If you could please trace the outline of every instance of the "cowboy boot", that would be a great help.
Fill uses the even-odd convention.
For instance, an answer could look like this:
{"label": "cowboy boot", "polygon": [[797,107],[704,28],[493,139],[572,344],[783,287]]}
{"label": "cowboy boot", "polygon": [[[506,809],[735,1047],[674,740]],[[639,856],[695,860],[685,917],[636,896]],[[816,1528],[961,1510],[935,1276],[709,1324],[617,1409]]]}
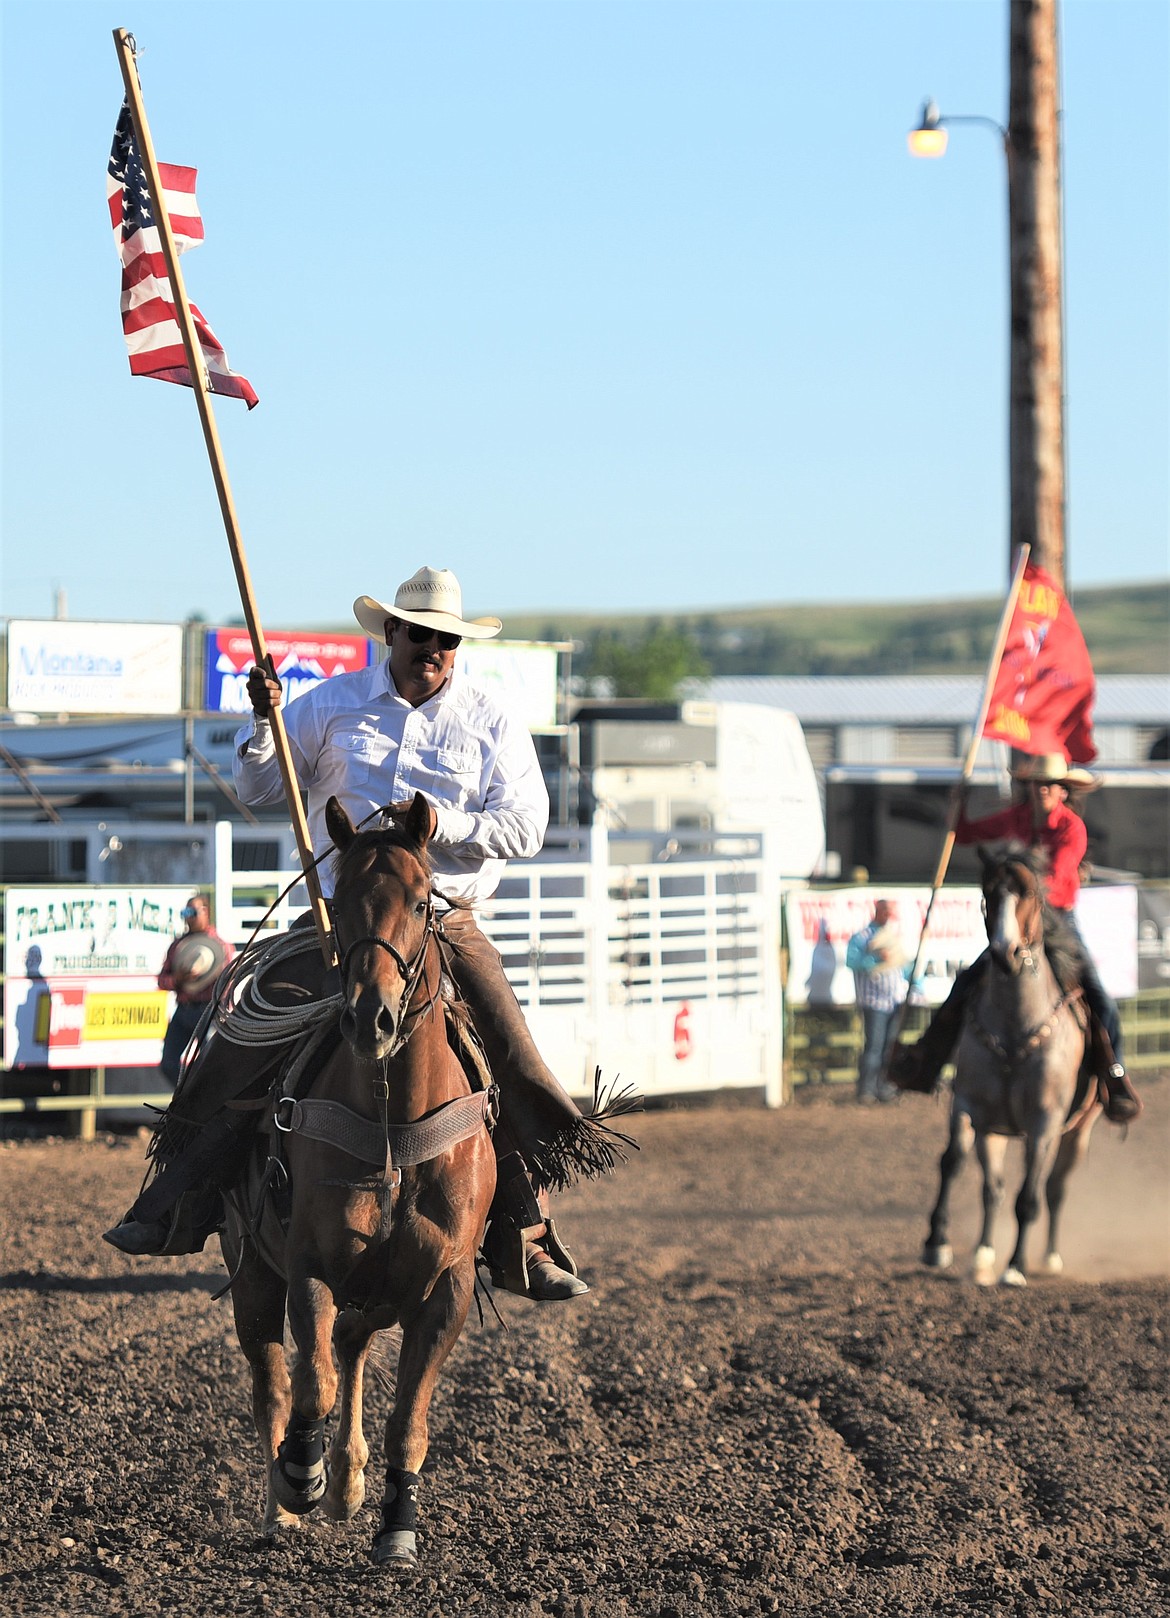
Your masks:
{"label": "cowboy boot", "polygon": [[514,1151],[501,1156],[497,1168],[498,1184],[483,1248],[493,1286],[539,1301],[560,1301],[589,1292],[588,1285],[577,1276],[575,1264],[566,1246],[560,1241],[547,1206],[547,1195],[538,1200],[522,1156]]}
{"label": "cowboy boot", "polygon": [[1124,1124],[1135,1120],[1145,1108],[1135,1090],[1122,1063],[1113,1062],[1102,1077],[1106,1092],[1104,1108],[1106,1117],[1111,1123]]}
{"label": "cowboy boot", "polygon": [[896,1047],[890,1058],[886,1078],[899,1089],[931,1094],[937,1086],[942,1069],[950,1059],[959,1039],[967,1009],[987,970],[988,957],[986,952],[957,974],[948,998],[934,1013],[927,1027],[916,1044],[908,1047]]}
{"label": "cowboy boot", "polygon": [[1133,1087],[1124,1066],[1117,1058],[1108,1034],[1094,1011],[1090,1018],[1090,1038],[1093,1069],[1098,1082],[1104,1112],[1108,1121],[1121,1125],[1134,1121],[1143,1111],[1143,1104]]}
{"label": "cowboy boot", "polygon": [[949,997],[934,1013],[927,1027],[914,1045],[896,1045],[891,1053],[885,1078],[899,1090],[929,1094],[935,1091],[944,1065],[949,1061],[961,1032],[965,1008],[971,989],[958,978]]}
{"label": "cowboy boot", "polygon": [[177,1202],[158,1219],[140,1219],[135,1217],[133,1208],[111,1229],[103,1233],[103,1240],[129,1256],[154,1256],[198,1253],[204,1249],[207,1239],[221,1227],[224,1218],[222,1195],[214,1186],[200,1186],[181,1194]]}
{"label": "cowboy boot", "polygon": [[162,1162],[159,1172],[120,1221],[102,1234],[105,1241],[129,1256],[152,1256],[202,1252],[206,1239],[218,1229],[223,1220],[222,1187],[230,1185],[249,1148],[256,1119],[256,1113],[224,1111],[204,1124],[181,1151]]}

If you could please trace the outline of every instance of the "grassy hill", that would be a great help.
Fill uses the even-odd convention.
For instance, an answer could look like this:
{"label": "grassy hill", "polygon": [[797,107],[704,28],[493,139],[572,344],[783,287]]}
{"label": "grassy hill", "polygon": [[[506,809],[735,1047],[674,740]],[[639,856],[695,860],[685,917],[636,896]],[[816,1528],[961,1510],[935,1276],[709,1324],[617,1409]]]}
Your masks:
{"label": "grassy hill", "polygon": [[[556,612],[505,615],[505,635],[509,638],[577,641],[583,649],[574,660],[574,670],[586,675],[603,643],[637,644],[657,630],[685,639],[712,674],[969,674],[983,672],[1003,603],[999,597],[900,604],[769,605],[663,614],[580,614]],[[1098,674],[1146,674],[1170,672],[1170,579],[1145,584],[1085,589],[1076,592],[1074,608]]]}

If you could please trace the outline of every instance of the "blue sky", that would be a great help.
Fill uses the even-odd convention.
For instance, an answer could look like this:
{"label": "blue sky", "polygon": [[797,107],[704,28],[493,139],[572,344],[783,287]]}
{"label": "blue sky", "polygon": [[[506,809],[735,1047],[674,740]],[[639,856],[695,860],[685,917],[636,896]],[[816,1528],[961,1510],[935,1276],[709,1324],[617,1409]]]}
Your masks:
{"label": "blue sky", "polygon": [[[227,399],[215,406],[262,622],[272,629],[344,624],[357,592],[386,596],[422,562],[458,571],[468,611],[678,609],[797,601],[939,599],[999,593],[1006,581],[1007,197],[1003,158],[992,131],[959,127],[942,163],[910,160],[904,136],[928,93],[948,112],[1007,117],[1007,0],[431,0],[376,4],[96,3],[3,4],[3,613],[47,617],[61,588],[71,617],[226,621],[240,611],[193,400],[187,390],[129,376],[118,316],[119,271],[105,212],[104,171],[122,89],[111,29],[134,31],[155,147],[164,160],[196,166],[207,241],[184,261],[188,289],[262,399],[254,413]],[[1168,559],[1168,14],[1164,0],[1066,0],[1062,8],[1066,257],[1070,588],[1165,577]]]}

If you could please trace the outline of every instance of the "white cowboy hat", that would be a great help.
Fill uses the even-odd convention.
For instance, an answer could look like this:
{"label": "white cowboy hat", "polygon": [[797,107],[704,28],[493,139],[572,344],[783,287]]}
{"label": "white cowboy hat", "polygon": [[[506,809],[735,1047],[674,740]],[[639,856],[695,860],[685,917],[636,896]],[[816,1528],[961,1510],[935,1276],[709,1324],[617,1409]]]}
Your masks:
{"label": "white cowboy hat", "polygon": [[503,626],[499,618],[491,617],[463,620],[460,584],[452,571],[422,567],[413,576],[398,587],[393,605],[387,605],[368,595],[358,596],[353,605],[354,616],[367,634],[379,641],[384,641],[386,619],[393,618],[473,639],[487,639],[499,634]]}
{"label": "white cowboy hat", "polygon": [[1017,767],[1013,773],[1017,780],[1033,783],[1055,783],[1082,790],[1092,790],[1099,784],[1096,778],[1088,771],[1068,763],[1061,753],[1026,757]]}

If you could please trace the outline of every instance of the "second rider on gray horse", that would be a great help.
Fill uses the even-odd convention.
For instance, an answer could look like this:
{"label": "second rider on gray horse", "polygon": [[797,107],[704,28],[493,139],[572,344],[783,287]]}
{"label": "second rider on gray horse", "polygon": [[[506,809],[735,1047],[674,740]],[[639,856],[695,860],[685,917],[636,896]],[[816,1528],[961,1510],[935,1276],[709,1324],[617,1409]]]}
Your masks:
{"label": "second rider on gray horse", "polygon": [[[509,857],[531,857],[541,847],[549,815],[548,796],[530,732],[453,667],[461,638],[491,639],[503,628],[498,618],[463,619],[460,585],[452,572],[423,567],[398,588],[392,606],[363,595],[353,605],[361,628],[390,647],[388,659],[368,669],[322,681],[282,711],[297,780],[307,793],[309,829],[314,848],[328,848],[324,806],[335,795],[356,825],[381,806],[393,817],[404,814],[418,792],[430,806],[432,826],[428,848],[441,915],[439,925],[448,969],[471,1014],[501,1096],[497,1130],[498,1187],[485,1246],[494,1284],[542,1300],[560,1300],[588,1291],[549,1217],[547,1188],[606,1171],[618,1153],[598,1117],[585,1118],[543,1061],[505,976],[500,956],[476,924],[473,908],[495,893]],[[255,718],[238,736],[233,776],[239,797],[249,807],[280,802],[283,792],[268,715],[282,703],[280,685],[271,672],[254,667],[247,683]],[[142,1199],[105,1239],[129,1253],[178,1252],[169,1220],[143,1217],[156,1205]],[[302,992],[320,994],[326,972],[319,964],[320,983],[305,981]],[[319,867],[326,899],[331,891],[329,865]]]}

